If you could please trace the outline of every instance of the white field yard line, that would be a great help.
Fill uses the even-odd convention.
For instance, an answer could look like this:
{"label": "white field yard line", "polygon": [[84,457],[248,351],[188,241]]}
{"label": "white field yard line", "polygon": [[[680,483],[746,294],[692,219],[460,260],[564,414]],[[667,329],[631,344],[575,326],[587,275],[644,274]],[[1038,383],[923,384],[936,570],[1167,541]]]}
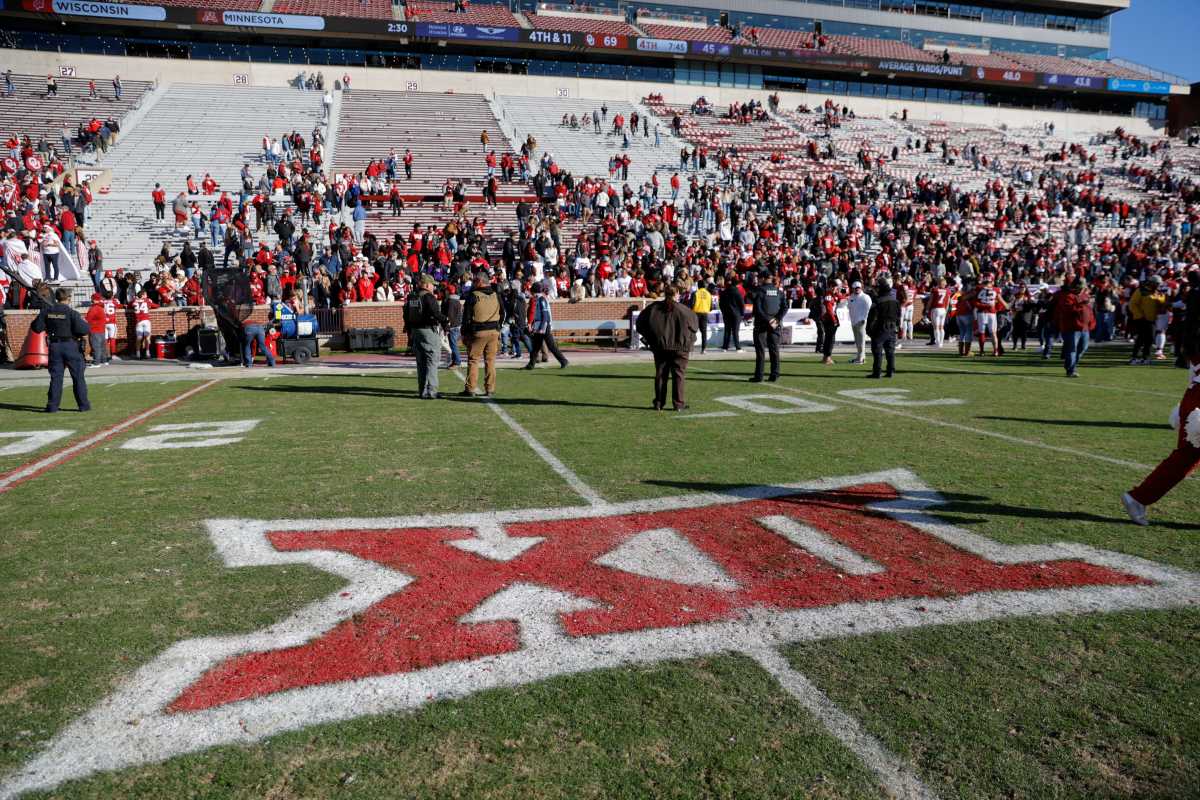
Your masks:
{"label": "white field yard line", "polygon": [[118,434],[216,384],[217,380],[212,380],[190,389],[157,405],[56,452],[0,477],[0,493],[6,492],[15,485],[39,474],[91,447]]}
{"label": "white field yard line", "polygon": [[[1034,447],[1063,454],[1084,458],[1147,472],[1151,470],[1153,466],[1062,446],[1054,445],[988,430],[950,421],[931,418],[873,402],[854,400],[842,396],[825,394],[791,387],[777,382],[775,388],[796,394],[817,398],[830,403],[841,404],[880,412],[932,425],[1000,440],[1008,443]],[[704,372],[735,381],[742,381],[741,377],[699,368],[692,368],[700,372]]]}
{"label": "white field yard line", "polygon": [[[482,398],[485,404],[542,459],[582,498],[592,506],[604,506],[608,503],[592,488],[558,458],[491,398]],[[453,374],[465,383],[465,378],[460,369],[453,369]]]}
{"label": "white field yard line", "polygon": [[[901,800],[937,797],[901,759],[864,731],[859,723],[840,709],[804,676],[792,669],[775,649],[761,645],[743,650],[772,675],[783,689],[793,696],[873,772],[889,796]],[[484,398],[485,404],[586,501],[596,509],[610,505],[491,398]],[[456,368],[452,373],[465,383],[465,376]]]}
{"label": "white field yard line", "polygon": [[[985,376],[994,376],[1048,383],[1061,384],[1065,379],[1040,376],[1021,375],[989,370],[978,370],[923,363],[921,365],[947,372]],[[1134,388],[1091,383],[1084,381],[1073,381],[1070,385],[1072,389],[1081,388],[1141,394],[1169,398],[1178,398],[1177,394]]]}
{"label": "white field yard line", "polygon": [[746,652],[827,729],[844,745],[858,756],[877,777],[890,797],[905,800],[933,800],[938,796],[908,768],[903,761],[863,728],[859,722],[844,712],[824,693],[802,674],[794,669],[777,649],[769,647],[760,647]]}

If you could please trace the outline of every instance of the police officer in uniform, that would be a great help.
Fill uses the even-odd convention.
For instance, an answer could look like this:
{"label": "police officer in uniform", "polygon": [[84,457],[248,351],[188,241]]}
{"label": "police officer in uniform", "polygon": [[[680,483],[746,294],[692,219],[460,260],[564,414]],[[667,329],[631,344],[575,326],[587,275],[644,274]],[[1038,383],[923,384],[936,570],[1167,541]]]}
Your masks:
{"label": "police officer in uniform", "polygon": [[405,330],[415,356],[419,394],[422,399],[437,399],[441,396],[438,390],[438,373],[441,351],[441,340],[440,329],[449,321],[441,312],[439,304],[432,292],[435,281],[433,277],[423,273],[420,278],[420,289],[409,294],[404,305]]}
{"label": "police officer in uniform", "polygon": [[70,371],[73,383],[73,391],[79,411],[86,412],[90,410],[84,373],[85,366],[78,339],[89,335],[90,327],[80,314],[69,306],[70,289],[58,289],[55,296],[57,302],[43,307],[30,327],[35,333],[47,333],[49,352],[49,365],[50,383],[45,411],[52,414],[58,411],[62,393],[64,368]]}
{"label": "police officer in uniform", "polygon": [[780,330],[788,305],[784,291],[780,288],[778,273],[771,272],[755,293],[753,305],[753,338],[756,358],[754,374],[750,382],[763,382],[764,360],[765,353],[770,352],[770,372],[767,378],[768,382],[776,382],[779,376],[779,352]]}
{"label": "police officer in uniform", "polygon": [[886,359],[886,372],[884,377],[892,378],[895,370],[895,351],[897,335],[900,328],[901,308],[889,277],[885,273],[877,279],[875,299],[868,313],[865,330],[871,340],[871,349],[873,360],[873,366],[868,378],[877,379],[881,378],[881,361]]}

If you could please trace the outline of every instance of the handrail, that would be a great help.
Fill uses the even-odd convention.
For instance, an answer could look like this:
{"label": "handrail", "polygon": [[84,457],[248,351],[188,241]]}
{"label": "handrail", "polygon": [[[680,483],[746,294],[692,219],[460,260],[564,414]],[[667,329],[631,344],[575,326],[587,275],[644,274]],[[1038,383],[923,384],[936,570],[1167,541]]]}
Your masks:
{"label": "handrail", "polygon": [[1122,58],[1117,58],[1109,57],[1108,61],[1114,64],[1130,69],[1139,70],[1147,74],[1152,77],[1178,85],[1186,86],[1190,85],[1190,81],[1179,75],[1160,70],[1155,69],[1134,61]]}

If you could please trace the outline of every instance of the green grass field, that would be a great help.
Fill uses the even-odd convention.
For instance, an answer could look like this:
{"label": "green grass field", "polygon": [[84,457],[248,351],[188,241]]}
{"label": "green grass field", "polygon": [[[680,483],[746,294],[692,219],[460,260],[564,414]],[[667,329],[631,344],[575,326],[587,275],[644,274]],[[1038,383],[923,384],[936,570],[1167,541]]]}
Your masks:
{"label": "green grass field", "polygon": [[[1005,545],[1081,544],[1192,573],[1200,572],[1200,483],[1194,475],[1153,508],[1151,527],[1129,525],[1118,499],[1174,446],[1166,417],[1182,395],[1184,372],[1167,367],[1129,368],[1118,350],[1093,349],[1075,381],[1034,355],[962,359],[918,345],[901,352],[894,381],[866,381],[866,369],[842,363],[824,368],[811,353],[787,354],[779,384],[749,384],[746,360],[693,360],[684,414],[651,411],[651,366],[635,361],[500,373],[496,409],[477,399],[417,400],[413,377],[375,373],[341,376],[247,373],[222,381],[0,495],[0,798],[15,790],[14,778],[73,724],[181,640],[258,632],[345,588],[346,579],[303,562],[230,568],[222,559],[203,521],[415,517],[586,505],[564,471],[609,504],[906,469],[945,498],[933,518]],[[258,737],[248,714],[244,740],[189,747],[165,761],[149,756],[33,791],[37,797],[869,798],[889,795],[876,770],[824,719],[740,647],[683,657],[612,660],[470,693],[431,678],[417,708],[321,722],[319,701],[276,734]],[[1009,616],[822,636],[778,646],[782,658],[897,762],[927,796],[973,798],[1192,798],[1200,796],[1200,609],[1187,601],[1171,608]],[[10,471],[198,385],[181,382],[92,385],[94,414],[41,416],[44,388],[14,387],[0,393],[0,432],[71,428],[72,434],[32,453],[0,457],[0,472]],[[121,446],[160,425],[258,420],[237,442],[202,448],[131,450]],[[961,400],[958,404],[893,406],[854,390],[903,389],[902,401]],[[131,710],[114,737],[143,725]],[[562,465],[549,463],[516,428],[523,430]],[[829,410],[793,413],[797,402],[824,404]],[[462,385],[443,372],[443,392]],[[714,517],[711,536],[726,535]]]}

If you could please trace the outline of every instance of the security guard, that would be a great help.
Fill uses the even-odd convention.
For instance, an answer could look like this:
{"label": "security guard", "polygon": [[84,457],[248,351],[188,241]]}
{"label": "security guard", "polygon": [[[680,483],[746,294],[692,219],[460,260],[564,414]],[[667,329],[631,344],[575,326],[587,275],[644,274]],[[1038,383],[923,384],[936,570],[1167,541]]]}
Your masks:
{"label": "security guard", "polygon": [[754,375],[749,381],[762,383],[765,351],[770,353],[770,373],[767,380],[773,383],[779,379],[779,355],[780,328],[788,306],[786,295],[779,285],[779,275],[773,271],[766,278],[764,282],[755,293],[753,304],[753,338],[756,358]]}
{"label": "security guard", "polygon": [[409,294],[404,306],[405,330],[416,359],[417,375],[419,394],[422,399],[437,399],[441,396],[438,390],[438,373],[441,351],[441,337],[440,330],[449,321],[441,312],[439,305],[432,292],[435,282],[431,275],[423,273],[419,280],[419,290]]}
{"label": "security guard", "polygon": [[88,335],[90,329],[83,317],[69,305],[71,291],[65,288],[57,290],[55,297],[57,302],[43,307],[30,327],[35,333],[47,333],[49,348],[49,366],[50,380],[46,413],[58,412],[62,392],[64,368],[70,371],[73,383],[73,391],[79,411],[86,412],[90,410],[84,373],[85,367],[78,339]]}

